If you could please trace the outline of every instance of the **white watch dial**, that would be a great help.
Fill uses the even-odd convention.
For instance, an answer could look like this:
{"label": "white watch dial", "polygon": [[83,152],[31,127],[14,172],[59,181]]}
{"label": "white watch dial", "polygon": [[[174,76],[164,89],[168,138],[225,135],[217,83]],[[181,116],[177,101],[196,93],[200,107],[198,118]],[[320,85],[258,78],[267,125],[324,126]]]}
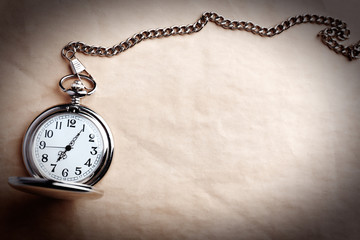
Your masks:
{"label": "white watch dial", "polygon": [[31,147],[31,154],[35,165],[41,175],[46,178],[58,181],[79,182],[83,182],[91,177],[100,165],[104,154],[104,144],[100,130],[95,123],[84,115],[68,112],[55,114],[48,118],[39,125],[35,131],[33,137],[33,143]]}

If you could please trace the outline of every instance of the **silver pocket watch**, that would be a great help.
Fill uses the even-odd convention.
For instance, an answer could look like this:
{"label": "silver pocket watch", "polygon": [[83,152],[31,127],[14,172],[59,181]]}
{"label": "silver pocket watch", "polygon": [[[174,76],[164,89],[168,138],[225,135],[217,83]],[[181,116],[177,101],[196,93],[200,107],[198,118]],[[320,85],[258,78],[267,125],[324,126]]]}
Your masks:
{"label": "silver pocket watch", "polygon": [[[105,174],[109,168],[112,159],[114,146],[113,138],[109,128],[103,119],[92,110],[84,106],[80,105],[80,98],[91,95],[96,89],[96,83],[90,74],[84,75],[80,72],[86,72],[82,64],[73,55],[69,59],[74,74],[65,76],[60,80],[59,85],[62,90],[71,96],[72,101],[68,104],[54,106],[46,110],[33,120],[26,133],[23,141],[22,152],[24,162],[27,170],[32,177],[9,177],[9,184],[16,189],[23,191],[61,199],[98,198],[103,195],[103,191],[93,187]],[[74,80],[69,89],[64,88],[64,82],[69,80]],[[83,83],[84,79],[92,85],[89,89]]]}

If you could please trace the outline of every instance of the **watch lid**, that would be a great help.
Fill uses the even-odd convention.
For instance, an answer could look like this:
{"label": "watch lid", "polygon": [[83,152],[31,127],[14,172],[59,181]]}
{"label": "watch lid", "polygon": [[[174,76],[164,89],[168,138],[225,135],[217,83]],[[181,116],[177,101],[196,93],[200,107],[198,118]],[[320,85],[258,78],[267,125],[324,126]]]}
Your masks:
{"label": "watch lid", "polygon": [[84,199],[95,199],[99,198],[103,196],[103,191],[95,188],[92,186],[84,184],[56,181],[47,179],[30,177],[9,177],[8,182],[10,186],[18,190],[25,192],[44,196],[52,198],[69,200]]}

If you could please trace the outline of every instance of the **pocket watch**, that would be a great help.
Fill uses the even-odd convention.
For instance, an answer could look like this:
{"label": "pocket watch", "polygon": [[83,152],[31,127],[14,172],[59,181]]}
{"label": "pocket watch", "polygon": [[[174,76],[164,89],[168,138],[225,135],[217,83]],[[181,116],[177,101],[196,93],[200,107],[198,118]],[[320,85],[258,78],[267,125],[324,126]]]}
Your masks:
{"label": "pocket watch", "polygon": [[[23,140],[22,155],[27,170],[32,177],[9,177],[9,184],[16,189],[24,191],[61,199],[94,198],[98,198],[103,195],[103,191],[93,187],[105,174],[109,168],[112,160],[114,145],[112,135],[109,128],[103,119],[96,113],[92,110],[84,106],[80,105],[80,98],[91,95],[96,90],[96,83],[90,75],[85,75],[79,74],[80,66],[84,66],[76,59],[71,59],[75,74],[68,75],[62,78],[59,83],[61,89],[72,97],[72,103],[54,106],[41,113],[30,125]],[[75,79],[70,88],[65,90],[64,81]],[[83,84],[82,80],[88,81],[92,85],[89,89]],[[77,62],[77,67],[73,64]]]}
{"label": "pocket watch", "polygon": [[[154,29],[140,32],[112,47],[91,46],[81,42],[70,42],[61,51],[63,57],[69,61],[73,73],[62,78],[59,83],[61,90],[69,94],[72,100],[69,104],[55,106],[41,113],[31,124],[25,135],[23,143],[23,158],[26,168],[32,177],[9,177],[9,184],[13,187],[20,190],[52,197],[68,199],[87,198],[97,198],[102,196],[102,191],[93,187],[106,173],[112,160],[114,145],[112,136],[108,126],[100,116],[85,106],[80,105],[80,98],[91,95],[96,90],[96,82],[81,63],[75,56],[76,51],[82,53],[94,56],[102,56],[111,57],[119,54],[129,49],[144,40],[171,36],[192,34],[200,31],[210,21],[225,29],[246,31],[262,37],[273,37],[296,25],[304,23],[311,23],[328,26],[325,30],[320,31],[318,35],[323,43],[331,50],[346,57],[350,60],[360,59],[360,41],[348,46],[344,46],[338,42],[348,39],[350,32],[343,21],[331,17],[307,14],[291,17],[271,28],[262,27],[251,22],[239,21],[226,19],[214,12],[205,12],[194,24]],[[64,82],[74,79],[70,88],[64,88]],[[88,81],[91,87],[86,87],[82,81]]]}

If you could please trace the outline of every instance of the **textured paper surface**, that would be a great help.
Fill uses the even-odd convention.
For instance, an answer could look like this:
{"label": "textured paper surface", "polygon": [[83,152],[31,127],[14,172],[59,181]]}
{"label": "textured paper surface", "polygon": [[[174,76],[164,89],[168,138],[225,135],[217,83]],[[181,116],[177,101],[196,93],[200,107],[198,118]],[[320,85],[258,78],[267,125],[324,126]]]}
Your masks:
{"label": "textured paper surface", "polygon": [[100,114],[112,129],[115,141],[115,155],[109,172],[97,186],[105,191],[104,197],[95,201],[56,201],[18,192],[7,186],[7,176],[27,176],[21,157],[21,141],[27,127],[34,118],[48,107],[69,101],[58,89],[58,79],[70,73],[69,64],[60,57],[60,50],[68,41],[83,41],[89,44],[111,46],[140,31],[153,28],[192,23],[205,11],[214,11],[228,18],[249,21],[265,26],[272,26],[290,16],[309,12],[337,17],[347,22],[352,32],[351,41],[360,40],[358,2],[308,1],[225,1],[129,2],[61,1],[2,1],[1,6],[1,83],[0,188],[1,232],[5,239],[279,239],[359,239],[360,214],[359,210],[360,138],[360,61],[350,62],[326,48],[315,35],[324,27],[310,24],[297,26],[274,38],[266,39],[244,32],[225,30],[210,23],[198,34],[145,41],[117,57],[104,58],[76,55],[98,82],[98,91],[82,103]]}

